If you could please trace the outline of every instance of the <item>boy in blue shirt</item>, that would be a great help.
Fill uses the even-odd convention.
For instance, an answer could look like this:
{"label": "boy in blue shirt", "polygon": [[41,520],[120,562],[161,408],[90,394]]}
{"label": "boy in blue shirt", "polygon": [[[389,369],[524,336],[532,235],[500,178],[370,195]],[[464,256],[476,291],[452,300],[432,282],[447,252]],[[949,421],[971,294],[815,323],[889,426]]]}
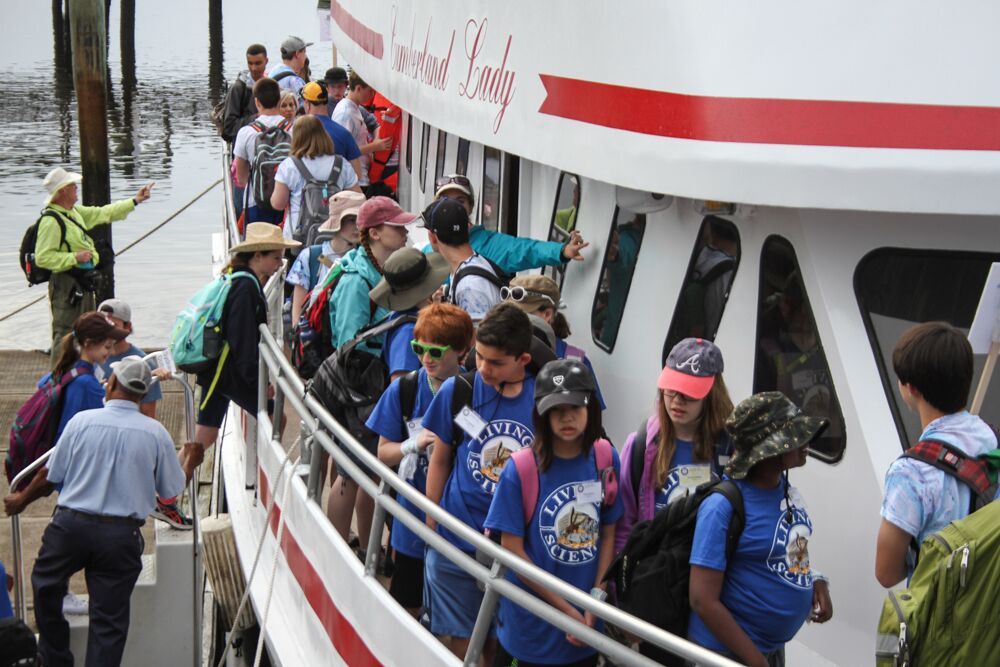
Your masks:
{"label": "boy in blue shirt", "polygon": [[808,547],[813,527],[800,493],[788,483],[788,470],[806,464],[806,448],[828,428],[828,420],[806,415],[780,392],[761,392],[739,403],[725,424],[735,448],[725,472],[734,481],[744,500],[745,524],[731,558],[727,558],[726,542],[734,508],[723,494],[710,494],[699,507],[690,559],[690,615],[687,639],[753,667],[784,667],[784,644],[793,638],[807,618],[822,623],[833,615],[826,581],[811,565]]}
{"label": "boy in blue shirt", "polygon": [[[480,322],[475,343],[477,371],[450,379],[442,385],[423,418],[423,426],[435,436],[427,477],[427,497],[477,532],[482,532],[491,501],[504,466],[513,452],[530,445],[533,438],[532,422],[534,379],[527,371],[533,334],[528,316],[513,304],[500,302]],[[430,612],[432,633],[451,636],[451,650],[461,658],[466,652],[483,594],[477,587],[475,579],[432,549],[427,550],[425,568],[426,605]],[[473,546],[444,528],[437,531],[471,558],[475,552]],[[496,643],[493,637],[486,643],[483,653],[486,664],[491,664]],[[459,415],[453,411],[454,393],[460,392]],[[438,527],[429,516],[426,523],[432,528]]]}
{"label": "boy in blue shirt", "polygon": [[[410,327],[412,338],[407,342],[412,354],[419,353],[421,368],[394,380],[379,401],[366,426],[379,435],[378,456],[387,465],[398,466],[398,474],[423,494],[426,490],[428,447],[436,437],[422,427],[421,420],[435,395],[447,379],[461,372],[461,362],[469,350],[474,333],[472,321],[465,311],[451,304],[433,304],[422,309],[415,325]],[[389,589],[393,598],[416,617],[423,603],[424,561],[424,542],[401,522],[393,522],[390,541],[394,552],[395,571]],[[397,500],[421,520],[425,519],[424,514],[401,496]]]}

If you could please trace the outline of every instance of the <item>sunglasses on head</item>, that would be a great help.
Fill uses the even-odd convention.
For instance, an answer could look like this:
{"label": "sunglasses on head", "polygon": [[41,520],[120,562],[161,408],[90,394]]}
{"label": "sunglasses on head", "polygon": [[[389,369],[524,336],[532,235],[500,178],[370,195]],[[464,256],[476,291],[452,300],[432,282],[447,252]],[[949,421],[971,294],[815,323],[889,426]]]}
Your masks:
{"label": "sunglasses on head", "polygon": [[466,176],[458,174],[454,174],[442,177],[437,179],[435,183],[435,189],[437,190],[448,185],[457,185],[471,190],[471,181]]}
{"label": "sunglasses on head", "polygon": [[554,307],[558,306],[551,297],[543,293],[518,286],[510,287],[504,286],[500,288],[500,295],[502,300],[511,300],[519,302],[529,297],[534,297],[544,299]]}
{"label": "sunglasses on head", "polygon": [[449,344],[444,346],[420,343],[415,339],[410,341],[411,348],[418,358],[423,358],[425,354],[429,354],[431,358],[437,360],[441,359],[444,355],[451,347]]}

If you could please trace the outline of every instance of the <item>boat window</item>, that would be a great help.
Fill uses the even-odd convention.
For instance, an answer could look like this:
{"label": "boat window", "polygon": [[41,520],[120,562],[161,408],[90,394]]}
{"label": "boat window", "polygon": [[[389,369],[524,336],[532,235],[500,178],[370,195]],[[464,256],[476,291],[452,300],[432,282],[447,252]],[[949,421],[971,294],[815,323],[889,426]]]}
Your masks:
{"label": "boat window", "polygon": [[806,414],[826,418],[831,422],[824,434],[809,447],[809,453],[825,462],[834,463],[842,458],[845,445],[844,420],[823,347],[800,272],[795,252],[789,241],[779,236],[771,236],[764,241],[761,260],[754,382],[753,392],[781,390]]}
{"label": "boat window", "polygon": [[437,140],[436,160],[435,165],[435,183],[444,175],[445,163],[445,156],[448,136],[446,132],[439,130]]}
{"label": "boat window", "polygon": [[422,128],[421,151],[420,157],[421,161],[420,170],[420,186],[422,192],[426,192],[427,179],[427,175],[429,163],[430,127],[427,123],[422,123]]}
{"label": "boat window", "polygon": [[600,278],[592,310],[591,326],[593,339],[599,347],[609,352],[614,349],[646,225],[646,215],[616,207],[608,240],[606,245]]}
{"label": "boat window", "polygon": [[480,214],[480,224],[487,228],[494,231],[498,229],[500,201],[501,165],[502,155],[500,150],[489,146],[484,146],[483,171],[483,183],[479,210]]}
{"label": "boat window", "polygon": [[[579,176],[562,171],[559,179],[548,236],[548,240],[564,244],[569,238],[570,233],[575,229],[581,193]],[[561,289],[565,279],[566,264],[555,267],[545,267],[543,273],[557,282]]]}
{"label": "boat window", "polygon": [[407,173],[412,174],[412,156],[413,134],[413,116],[408,113],[407,118],[406,145],[405,150],[405,164]]}
{"label": "boat window", "polygon": [[[1000,253],[985,253],[882,248],[869,253],[859,263],[854,276],[855,291],[903,449],[917,442],[922,431],[919,417],[904,404],[898,390],[897,379],[892,366],[892,352],[898,338],[914,324],[930,321],[946,321],[967,333],[972,324],[991,265],[1000,260]],[[986,395],[980,414],[988,423],[1000,423],[1000,387],[995,380]],[[973,381],[969,396],[971,403],[985,360],[985,353],[974,357]]]}
{"label": "boat window", "polygon": [[725,308],[740,259],[740,243],[738,231],[732,221],[713,215],[704,217],[689,263],[687,271],[663,348],[662,359],[664,363],[672,347],[684,338],[693,337],[714,340]]}
{"label": "boat window", "polygon": [[470,142],[466,139],[459,138],[458,142],[456,162],[455,173],[463,175],[467,175],[470,150]]}
{"label": "boat window", "polygon": [[519,157],[508,153],[503,153],[504,162],[501,180],[502,191],[503,195],[500,210],[500,228],[504,233],[514,236],[518,235],[519,173],[520,164]]}

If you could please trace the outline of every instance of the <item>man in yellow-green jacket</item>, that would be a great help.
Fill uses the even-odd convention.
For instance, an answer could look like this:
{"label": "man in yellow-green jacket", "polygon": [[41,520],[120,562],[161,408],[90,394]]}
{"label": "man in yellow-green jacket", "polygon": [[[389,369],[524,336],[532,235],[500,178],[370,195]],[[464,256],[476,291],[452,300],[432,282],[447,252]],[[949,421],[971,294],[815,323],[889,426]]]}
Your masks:
{"label": "man in yellow-green jacket", "polygon": [[44,184],[48,193],[40,220],[35,248],[35,261],[39,267],[52,271],[48,292],[52,317],[52,358],[57,357],[62,337],[71,331],[74,320],[82,313],[96,309],[96,269],[101,259],[87,230],[125,218],[136,206],[149,198],[152,184],[145,185],[131,198],[100,207],[78,206],[78,185],[83,178],[60,167],[52,170],[45,177]]}

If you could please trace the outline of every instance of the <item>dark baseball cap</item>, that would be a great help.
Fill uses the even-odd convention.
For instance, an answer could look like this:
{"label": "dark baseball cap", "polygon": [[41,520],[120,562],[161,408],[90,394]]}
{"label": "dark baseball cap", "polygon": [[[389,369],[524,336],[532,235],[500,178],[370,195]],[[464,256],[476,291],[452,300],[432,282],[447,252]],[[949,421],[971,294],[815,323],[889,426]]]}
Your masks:
{"label": "dark baseball cap", "polygon": [[349,79],[345,69],[338,67],[332,67],[327,70],[323,80],[326,84],[347,83]]}
{"label": "dark baseball cap", "polygon": [[545,364],[536,377],[534,392],[536,407],[539,414],[544,414],[549,410],[560,405],[587,406],[591,396],[596,390],[596,382],[592,372],[581,362],[575,359],[558,359]]}
{"label": "dark baseball cap", "polygon": [[470,221],[468,213],[463,205],[452,199],[443,198],[433,202],[422,212],[423,226],[436,234],[440,241],[448,246],[460,245],[468,242]]}
{"label": "dark baseball cap", "polygon": [[702,399],[710,392],[716,377],[723,372],[724,365],[721,351],[713,342],[699,338],[685,338],[675,345],[668,356],[665,367],[661,373],[658,383],[659,389],[679,392],[696,400]]}

